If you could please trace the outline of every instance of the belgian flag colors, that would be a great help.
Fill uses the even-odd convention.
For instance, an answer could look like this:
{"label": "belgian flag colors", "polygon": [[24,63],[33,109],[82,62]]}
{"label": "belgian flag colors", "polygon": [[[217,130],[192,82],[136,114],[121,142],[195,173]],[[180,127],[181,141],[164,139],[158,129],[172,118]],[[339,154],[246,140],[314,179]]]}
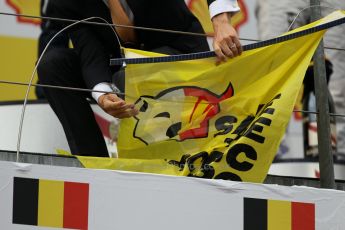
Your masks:
{"label": "belgian flag colors", "polygon": [[309,203],[292,202],[288,201],[268,200],[264,199],[244,198],[244,230],[278,230],[315,230],[315,204]]}
{"label": "belgian flag colors", "polygon": [[13,213],[12,220],[13,224],[31,225],[38,226],[61,228],[87,230],[88,228],[89,187],[90,184],[59,181],[36,179],[14,177],[13,198]]}

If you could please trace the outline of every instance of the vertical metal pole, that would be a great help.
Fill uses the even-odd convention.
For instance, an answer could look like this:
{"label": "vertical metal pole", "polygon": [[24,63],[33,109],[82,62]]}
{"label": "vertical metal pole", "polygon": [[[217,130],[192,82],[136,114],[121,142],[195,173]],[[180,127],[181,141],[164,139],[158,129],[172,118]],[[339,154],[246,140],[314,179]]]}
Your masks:
{"label": "vertical metal pole", "polygon": [[[325,59],[323,42],[322,40],[314,55],[314,80],[316,95],[316,104],[318,113],[317,117],[318,137],[319,166],[320,170],[320,182],[321,188],[328,188],[335,189],[334,170],[331,142],[330,117],[329,110],[329,106],[327,84],[326,74]],[[311,16],[312,22],[321,18],[321,7],[311,7]],[[310,0],[310,6],[320,5],[320,0]]]}

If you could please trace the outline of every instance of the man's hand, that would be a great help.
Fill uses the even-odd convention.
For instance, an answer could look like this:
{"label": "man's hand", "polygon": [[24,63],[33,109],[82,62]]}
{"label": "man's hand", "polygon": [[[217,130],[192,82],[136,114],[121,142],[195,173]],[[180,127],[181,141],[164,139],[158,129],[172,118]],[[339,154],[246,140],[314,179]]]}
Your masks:
{"label": "man's hand", "polygon": [[138,114],[138,110],[136,109],[135,108],[133,104],[127,104],[125,101],[118,97],[114,94],[105,94],[101,96],[100,96],[98,100],[98,103],[101,108],[107,113],[114,117],[119,118],[128,118],[134,116]]}
{"label": "man's hand", "polygon": [[217,56],[216,64],[220,64],[221,62],[225,62],[228,58],[232,58],[242,54],[242,47],[239,41],[239,38],[236,31],[230,24],[230,19],[231,15],[228,13],[223,13],[213,17],[212,20],[213,25],[215,34],[213,43],[213,47]]}

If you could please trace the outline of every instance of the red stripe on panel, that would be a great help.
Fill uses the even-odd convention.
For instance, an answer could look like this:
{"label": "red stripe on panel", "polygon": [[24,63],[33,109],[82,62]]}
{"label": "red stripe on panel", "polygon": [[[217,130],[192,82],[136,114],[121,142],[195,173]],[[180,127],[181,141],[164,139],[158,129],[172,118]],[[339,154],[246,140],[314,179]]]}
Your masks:
{"label": "red stripe on panel", "polygon": [[292,202],[291,206],[292,218],[292,230],[315,230],[315,204],[307,203]]}
{"label": "red stripe on panel", "polygon": [[65,182],[64,193],[64,219],[63,228],[79,229],[86,230],[88,229],[88,217],[89,195],[89,184],[79,183]]}

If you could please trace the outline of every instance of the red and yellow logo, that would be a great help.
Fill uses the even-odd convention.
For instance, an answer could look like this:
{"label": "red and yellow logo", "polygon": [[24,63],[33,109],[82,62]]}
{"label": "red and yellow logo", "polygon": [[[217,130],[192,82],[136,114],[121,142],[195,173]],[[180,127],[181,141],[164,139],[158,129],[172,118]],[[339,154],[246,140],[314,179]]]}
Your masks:
{"label": "red and yellow logo", "polygon": [[[40,14],[40,0],[6,0],[6,4],[14,10],[16,14],[39,16]],[[40,19],[34,18],[30,18],[19,16],[17,18],[17,22],[20,23],[28,23],[36,25],[40,25],[41,21]]]}
{"label": "red and yellow logo", "polygon": [[[203,138],[207,138],[209,133],[209,121],[221,112],[220,103],[230,98],[234,95],[234,90],[230,82],[228,86],[222,94],[218,95],[212,92],[207,89],[194,86],[185,86],[169,88],[161,92],[155,96],[142,96],[134,103],[138,106],[140,113],[134,118],[137,120],[134,131],[133,136],[147,145],[161,141],[168,141],[173,140],[181,142],[190,139]],[[170,102],[171,106],[166,106],[166,102]]]}

